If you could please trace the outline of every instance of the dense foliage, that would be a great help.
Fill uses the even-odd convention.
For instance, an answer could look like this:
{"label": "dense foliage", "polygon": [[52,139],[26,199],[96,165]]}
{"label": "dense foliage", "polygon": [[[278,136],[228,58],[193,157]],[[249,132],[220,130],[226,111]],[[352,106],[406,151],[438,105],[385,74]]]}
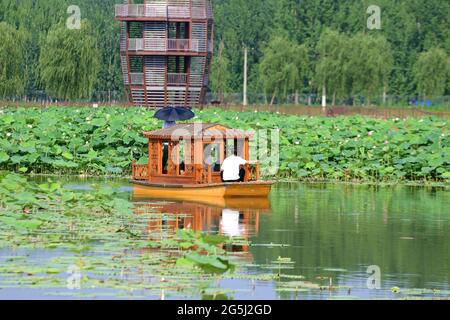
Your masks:
{"label": "dense foliage", "polygon": [[96,81],[100,66],[100,56],[96,46],[95,38],[91,35],[92,34],[90,23],[84,22],[80,30],[73,30],[69,29],[64,25],[57,25],[50,30],[43,46],[39,61],[41,79],[44,89],[51,95],[65,100],[83,98],[90,98],[93,93],[94,85]]}
{"label": "dense foliage", "polygon": [[[207,110],[198,112],[197,121],[219,122],[232,127],[259,130],[280,129],[280,167],[276,177],[321,180],[325,179],[377,181],[390,180],[450,180],[450,140],[447,121],[439,118],[378,120],[356,116],[332,118],[288,116],[271,113],[251,112],[236,113],[231,111]],[[144,109],[100,108],[55,108],[37,109],[12,108],[0,110],[0,168],[30,173],[115,174],[122,175],[129,174],[131,160],[136,159],[146,162],[146,139],[141,135],[142,131],[160,128],[161,123],[153,118],[153,111]]]}
{"label": "dense foliage", "polygon": [[0,22],[0,96],[2,97],[17,94],[22,94],[24,90],[24,83],[23,79],[25,75],[23,63],[24,34],[11,26],[4,22]]}
{"label": "dense foliage", "polygon": [[264,91],[271,99],[271,105],[277,95],[283,100],[288,93],[297,92],[303,87],[308,71],[308,55],[307,48],[303,45],[297,45],[286,39],[277,37],[272,40],[264,51],[264,55],[260,65],[260,78]]}
{"label": "dense foliage", "polygon": [[[325,83],[327,95],[345,98],[351,96],[364,95],[370,98],[384,94],[390,94],[400,96],[419,95],[431,97],[450,93],[449,73],[450,33],[449,27],[450,5],[446,0],[381,0],[376,3],[380,7],[381,29],[370,30],[367,26],[373,13],[367,10],[372,3],[367,1],[304,0],[213,0],[215,18],[216,56],[214,64],[212,90],[220,94],[227,92],[241,92],[243,79],[243,46],[249,48],[249,91],[256,93],[266,92],[269,100],[276,90],[282,99],[285,91],[321,94]],[[10,78],[12,69],[14,74],[25,72],[25,77],[12,78],[7,90],[3,89],[0,93],[3,97],[26,96],[30,97],[49,87],[41,82],[40,57],[47,54],[67,56],[70,46],[62,46],[55,52],[44,45],[55,35],[48,31],[59,24],[64,24],[71,15],[67,10],[73,3],[80,7],[82,20],[90,22],[97,53],[91,57],[100,56],[101,60],[98,76],[94,68],[91,76],[97,81],[93,84],[89,81],[82,81],[76,98],[82,98],[93,87],[95,93],[103,93],[110,97],[112,92],[123,92],[120,68],[119,45],[119,22],[114,20],[114,4],[123,2],[118,0],[105,0],[101,1],[79,0],[75,2],[67,0],[1,0],[0,5],[0,61],[0,79]],[[264,65],[264,61],[281,61],[287,57],[286,66],[290,64],[301,65],[308,60],[307,71],[299,66],[301,74],[297,76],[287,71],[281,80]],[[333,37],[328,43],[323,35],[328,29],[343,36],[339,46],[333,49]],[[300,45],[307,50],[308,59],[295,60],[289,49]],[[288,48],[277,56],[270,49],[280,38],[289,41],[279,48]],[[339,55],[347,64],[330,64],[326,57],[331,57],[340,52],[349,54]],[[77,75],[71,72],[71,78],[61,83],[61,87],[72,84]],[[56,98],[67,98],[58,90],[47,90]],[[436,66],[441,66],[438,78],[433,83],[429,79],[435,77]],[[13,38],[18,40],[14,50],[9,49]],[[337,83],[331,78],[333,74],[341,75]],[[21,37],[17,36],[13,30],[17,30]],[[80,60],[78,66],[82,66],[84,62]]]}
{"label": "dense foliage", "polygon": [[[20,59],[18,55],[9,56],[5,60],[1,60],[0,65],[6,61],[18,59],[22,61],[22,67],[26,69],[26,76],[21,78],[25,94],[29,99],[48,88],[47,94],[59,99],[74,98],[73,94],[68,95],[63,91],[64,85],[71,86],[78,81],[76,88],[70,89],[75,95],[77,99],[92,95],[92,89],[96,92],[102,92],[108,95],[115,91],[122,91],[122,77],[120,71],[119,36],[120,24],[114,20],[114,4],[119,1],[113,0],[92,1],[88,0],[80,0],[75,2],[67,0],[25,0],[21,1],[9,0],[1,0],[0,5],[0,21],[19,31],[27,37],[22,50],[24,59]],[[64,29],[68,22],[73,22],[73,11],[67,10],[73,5],[79,6],[81,17],[81,29]],[[48,80],[58,61],[60,66],[64,66],[62,71],[66,77],[62,83],[58,83],[56,79]],[[22,91],[18,90],[1,96],[11,97],[22,95]],[[0,39],[9,35],[0,28]],[[87,56],[93,60],[88,64]],[[5,44],[1,41],[0,48]],[[61,77],[60,73],[55,78]],[[96,61],[100,56],[100,62]],[[2,72],[0,67],[0,77]]]}
{"label": "dense foliage", "polygon": [[448,59],[446,52],[441,49],[434,48],[433,50],[420,54],[417,62],[414,67],[414,72],[418,86],[418,91],[421,97],[424,98],[442,95],[446,91],[445,84],[445,80],[448,76],[450,68],[450,59]]}

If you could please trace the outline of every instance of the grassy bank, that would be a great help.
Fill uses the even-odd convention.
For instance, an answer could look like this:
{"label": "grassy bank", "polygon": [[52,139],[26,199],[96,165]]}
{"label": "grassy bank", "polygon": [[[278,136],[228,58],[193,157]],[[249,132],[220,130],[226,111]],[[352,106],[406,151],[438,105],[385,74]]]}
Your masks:
{"label": "grassy bank", "polygon": [[[444,182],[450,180],[450,144],[448,124],[446,120],[434,117],[418,119],[395,119],[383,120],[357,116],[329,118],[322,117],[290,116],[266,112],[243,112],[210,109],[197,112],[197,121],[218,122],[232,127],[257,130],[272,129],[279,132],[280,150],[280,160],[278,173],[270,178],[316,181],[330,180],[372,182],[403,182],[407,181],[424,182]],[[162,123],[153,118],[153,111],[134,108],[96,108],[78,107],[64,108],[52,107],[47,109],[33,108],[6,108],[0,110],[0,169],[31,174],[113,175],[122,176],[129,174],[131,160],[146,161],[146,139],[141,136],[142,131],[160,128]],[[262,166],[267,177],[268,166]]]}

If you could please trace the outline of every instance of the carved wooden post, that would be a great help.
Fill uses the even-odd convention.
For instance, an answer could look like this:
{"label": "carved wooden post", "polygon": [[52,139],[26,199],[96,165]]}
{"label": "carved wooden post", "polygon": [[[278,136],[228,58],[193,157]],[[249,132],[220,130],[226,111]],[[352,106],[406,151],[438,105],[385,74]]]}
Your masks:
{"label": "carved wooden post", "polygon": [[168,175],[171,176],[175,176],[179,175],[179,162],[178,158],[179,156],[178,142],[169,142],[168,147]]}
{"label": "carved wooden post", "polygon": [[209,184],[212,183],[212,165],[210,164],[208,165],[207,174],[207,181]]}
{"label": "carved wooden post", "polygon": [[158,140],[157,145],[157,157],[158,161],[157,166],[157,174],[161,175],[163,170],[162,165],[161,158],[162,160],[163,154],[163,142],[160,140]]}
{"label": "carved wooden post", "polygon": [[172,158],[174,159],[175,175],[178,176],[180,175],[180,149],[181,151],[180,142],[178,141],[174,142],[172,143],[174,143],[172,153]]}
{"label": "carved wooden post", "polygon": [[251,177],[251,173],[250,164],[248,163],[244,165],[245,173],[244,182],[248,182],[249,181]]}
{"label": "carved wooden post", "polygon": [[249,138],[245,138],[244,143],[244,158],[247,162],[248,161],[250,160],[249,147],[250,147],[249,142]]}
{"label": "carved wooden post", "polygon": [[203,169],[202,165],[196,164],[194,166],[195,180],[197,184],[202,184],[203,182]]}
{"label": "carved wooden post", "polygon": [[147,175],[147,180],[150,181],[151,179],[151,168],[152,150],[152,146],[151,141],[152,140],[148,139],[148,158]]}

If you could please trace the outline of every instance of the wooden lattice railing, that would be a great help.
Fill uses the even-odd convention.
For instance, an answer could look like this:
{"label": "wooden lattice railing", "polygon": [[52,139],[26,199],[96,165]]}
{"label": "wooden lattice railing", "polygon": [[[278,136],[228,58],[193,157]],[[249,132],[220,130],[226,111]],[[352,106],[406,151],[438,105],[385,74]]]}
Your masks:
{"label": "wooden lattice railing", "polygon": [[134,85],[143,85],[144,83],[144,73],[130,73],[131,84]]}
{"label": "wooden lattice railing", "polygon": [[134,162],[133,161],[132,168],[132,179],[141,181],[144,180],[148,180],[149,177],[148,172],[148,166],[147,164],[143,165],[137,164]]}
{"label": "wooden lattice railing", "polygon": [[197,5],[190,7],[189,1],[170,1],[168,2],[159,2],[144,4],[117,4],[115,7],[115,17],[120,18],[188,18],[192,17],[196,19],[201,19],[212,18],[212,13],[207,7],[209,6],[206,1],[202,2],[197,1]]}
{"label": "wooden lattice railing", "polygon": [[186,85],[187,83],[187,79],[188,75],[185,73],[168,73],[167,76],[167,81],[168,85]]}
{"label": "wooden lattice railing", "polygon": [[[200,166],[196,166],[195,171],[196,183],[201,184],[205,184],[214,182],[212,177],[213,173],[212,166],[210,165],[206,167]],[[260,166],[259,162],[252,162],[245,165],[244,168],[246,172],[244,182],[252,182],[259,181],[261,177],[260,176]]]}
{"label": "wooden lattice railing", "polygon": [[167,45],[168,51],[187,52],[199,52],[199,40],[197,39],[167,39]]}
{"label": "wooden lattice railing", "polygon": [[200,52],[199,45],[199,39],[177,39],[165,38],[155,39],[133,38],[128,38],[128,51],[147,51],[164,52],[168,51],[173,52]]}
{"label": "wooden lattice railing", "polygon": [[245,165],[246,174],[245,181],[248,182],[255,181],[259,181],[260,179],[260,163],[258,162],[251,162]]}
{"label": "wooden lattice railing", "polygon": [[[198,184],[207,184],[213,182],[213,173],[212,166],[205,167],[201,165],[197,165],[192,168],[192,173],[195,178],[195,182]],[[260,180],[260,165],[257,161],[253,163],[249,163],[244,166],[246,173],[245,178],[245,182],[251,182]],[[149,180],[149,173],[147,164],[140,165],[133,161],[132,168],[132,179],[139,181]]]}

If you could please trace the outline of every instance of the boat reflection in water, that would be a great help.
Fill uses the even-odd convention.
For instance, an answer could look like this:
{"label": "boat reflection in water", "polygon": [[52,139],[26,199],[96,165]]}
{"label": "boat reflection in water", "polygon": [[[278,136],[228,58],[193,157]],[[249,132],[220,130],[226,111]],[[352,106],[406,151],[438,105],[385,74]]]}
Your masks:
{"label": "boat reflection in water", "polygon": [[249,252],[248,240],[259,233],[260,214],[270,214],[270,201],[266,198],[227,198],[200,200],[196,202],[190,201],[163,199],[152,199],[147,196],[135,195],[133,199],[135,203],[136,213],[151,213],[147,228],[149,240],[156,241],[160,241],[169,239],[175,236],[179,230],[188,229],[222,235],[238,240],[234,245],[227,245],[224,249],[231,253],[235,253],[241,255],[246,259],[252,260],[252,256]]}

